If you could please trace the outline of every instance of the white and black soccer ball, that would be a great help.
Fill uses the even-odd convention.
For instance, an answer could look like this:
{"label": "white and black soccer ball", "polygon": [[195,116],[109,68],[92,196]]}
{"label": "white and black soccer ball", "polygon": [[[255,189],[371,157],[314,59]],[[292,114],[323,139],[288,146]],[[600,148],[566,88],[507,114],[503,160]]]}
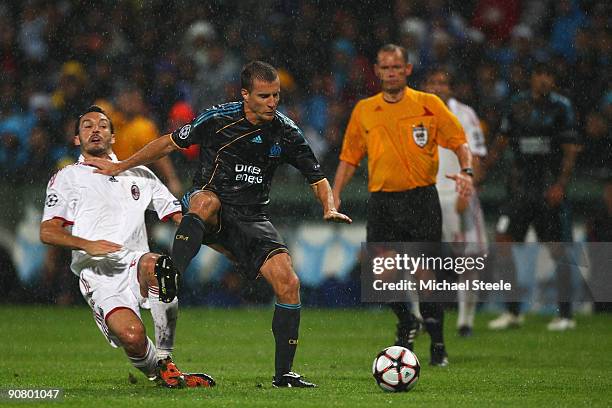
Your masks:
{"label": "white and black soccer ball", "polygon": [[373,375],[377,383],[383,390],[392,392],[407,391],[413,388],[418,381],[420,373],[420,364],[416,355],[406,348],[398,346],[391,346],[381,351],[374,360],[372,370]]}

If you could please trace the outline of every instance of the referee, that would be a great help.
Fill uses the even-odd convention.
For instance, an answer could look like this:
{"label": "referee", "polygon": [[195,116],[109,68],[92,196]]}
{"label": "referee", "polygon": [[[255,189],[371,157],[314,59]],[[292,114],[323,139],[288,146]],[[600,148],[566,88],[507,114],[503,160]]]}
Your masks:
{"label": "referee", "polygon": [[[458,194],[467,198],[472,192],[472,158],[463,129],[457,119],[437,96],[407,88],[407,78],[412,72],[412,64],[408,63],[406,49],[391,43],[379,49],[374,70],[381,82],[382,92],[358,102],[353,111],[346,130],[333,188],[335,204],[339,209],[341,192],[350,180],[363,157],[368,155],[368,188],[370,195],[368,203],[367,242],[441,242],[442,224],[440,204],[435,184],[438,167],[438,145],[453,151],[459,160],[461,172],[446,176],[455,181]],[[422,303],[420,307],[426,328],[431,338],[431,366],[446,366],[448,362],[443,336],[443,306],[439,303]],[[412,349],[415,335],[419,324],[407,303],[392,303],[391,306],[398,318],[396,344]]]}

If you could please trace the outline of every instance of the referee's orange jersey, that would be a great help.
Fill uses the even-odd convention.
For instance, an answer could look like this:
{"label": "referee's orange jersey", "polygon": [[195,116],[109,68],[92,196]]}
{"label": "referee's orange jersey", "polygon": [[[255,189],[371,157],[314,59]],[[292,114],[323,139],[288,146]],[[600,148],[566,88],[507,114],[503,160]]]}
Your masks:
{"label": "referee's orange jersey", "polygon": [[367,155],[369,178],[368,188],[370,192],[396,192],[409,190],[417,187],[435,184],[438,170],[438,145],[453,150],[466,142],[464,131],[458,120],[448,109],[442,100],[435,95],[414,90],[406,87],[403,98],[395,103],[386,102],[381,93],[359,101],[353,111],[345,133],[340,159],[355,166]]}

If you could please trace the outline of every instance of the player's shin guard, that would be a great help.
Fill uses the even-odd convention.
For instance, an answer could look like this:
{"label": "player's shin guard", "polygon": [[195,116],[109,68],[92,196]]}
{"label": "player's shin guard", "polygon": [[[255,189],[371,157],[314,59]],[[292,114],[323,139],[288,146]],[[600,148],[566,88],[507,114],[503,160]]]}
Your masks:
{"label": "player's shin guard", "polygon": [[430,336],[432,344],[444,344],[443,331],[443,323],[444,313],[443,304],[438,302],[421,302],[420,307],[426,329]]}
{"label": "player's shin guard", "polygon": [[157,259],[154,267],[154,271],[158,284],[157,288],[158,297],[162,302],[169,303],[173,301],[178,296],[181,280],[181,276],[170,257],[166,255],[162,255]]}
{"label": "player's shin guard", "polygon": [[280,380],[284,374],[290,373],[298,342],[298,336],[300,320],[300,314],[301,304],[282,304],[276,303],[272,326],[276,346],[275,353],[275,379]]}
{"label": "player's shin guard", "polygon": [[181,274],[185,272],[186,268],[199,251],[204,237],[209,229],[205,223],[198,215],[191,213],[187,213],[182,219],[175,236],[172,251],[172,257],[176,267]]}
{"label": "player's shin guard", "polygon": [[162,360],[170,356],[173,350],[178,312],[178,298],[176,297],[169,303],[162,302],[159,298],[159,289],[156,287],[149,287],[148,293],[148,297],[155,330],[155,334],[157,353],[157,360]]}
{"label": "player's shin guard", "polygon": [[146,376],[150,379],[156,377],[157,360],[158,362],[156,347],[148,337],[146,339],[147,342],[145,355],[136,357],[127,355],[128,357],[134,367],[141,371]]}

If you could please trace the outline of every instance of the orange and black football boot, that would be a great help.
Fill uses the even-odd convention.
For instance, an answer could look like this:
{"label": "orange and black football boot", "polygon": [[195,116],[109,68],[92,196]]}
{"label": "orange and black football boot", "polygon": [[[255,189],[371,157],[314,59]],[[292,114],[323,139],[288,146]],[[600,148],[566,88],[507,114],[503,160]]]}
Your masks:
{"label": "orange and black football boot", "polygon": [[202,373],[182,373],[173,361],[171,357],[167,357],[167,358],[158,362],[157,376],[156,380],[158,384],[170,388],[183,388],[212,387],[216,385],[215,380],[209,375]]}
{"label": "orange and black football boot", "polygon": [[187,386],[184,376],[172,360],[171,357],[167,357],[166,359],[158,361],[157,374],[156,381],[159,385],[164,386],[170,388],[183,388]]}
{"label": "orange and black football boot", "polygon": [[212,387],[216,385],[215,380],[210,376],[206,374],[202,373],[183,373],[187,388],[208,387]]}

